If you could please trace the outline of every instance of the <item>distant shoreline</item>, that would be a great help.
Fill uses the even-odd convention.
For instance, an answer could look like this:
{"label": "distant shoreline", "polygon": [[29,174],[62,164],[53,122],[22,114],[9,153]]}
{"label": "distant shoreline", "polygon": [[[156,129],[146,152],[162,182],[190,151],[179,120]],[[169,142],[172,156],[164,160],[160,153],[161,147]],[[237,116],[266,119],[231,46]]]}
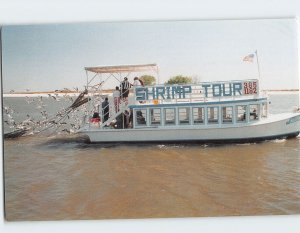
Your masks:
{"label": "distant shoreline", "polygon": [[[49,97],[49,95],[54,96],[61,96],[59,97],[66,96],[78,96],[84,90],[76,92],[77,91],[44,91],[26,92],[22,92],[4,93],[1,95],[4,97],[39,97],[37,96]],[[103,90],[101,94],[108,95],[112,94],[113,90]]]}
{"label": "distant shoreline", "polygon": [[282,90],[266,90],[264,91],[273,92],[296,92],[300,90],[298,89],[284,89]]}

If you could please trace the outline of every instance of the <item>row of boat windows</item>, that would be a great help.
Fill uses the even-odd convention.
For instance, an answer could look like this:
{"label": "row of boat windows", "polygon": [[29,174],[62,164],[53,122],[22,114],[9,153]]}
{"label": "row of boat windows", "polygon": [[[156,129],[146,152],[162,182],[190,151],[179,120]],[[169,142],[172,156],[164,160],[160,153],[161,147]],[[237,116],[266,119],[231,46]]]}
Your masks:
{"label": "row of boat windows", "polygon": [[196,124],[219,124],[220,122],[224,124],[230,124],[235,122],[240,123],[251,121],[255,121],[259,119],[259,113],[260,107],[259,103],[254,105],[240,105],[236,106],[214,107],[189,107],[167,108],[155,108],[143,109],[135,109],[135,125],[138,126],[151,125],[149,126],[162,125],[174,125],[178,124],[183,125]]}

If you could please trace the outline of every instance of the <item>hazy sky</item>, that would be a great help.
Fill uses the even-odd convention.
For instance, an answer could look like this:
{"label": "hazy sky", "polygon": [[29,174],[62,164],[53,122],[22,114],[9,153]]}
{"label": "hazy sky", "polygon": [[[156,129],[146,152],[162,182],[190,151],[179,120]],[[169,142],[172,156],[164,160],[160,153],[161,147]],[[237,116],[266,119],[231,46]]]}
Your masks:
{"label": "hazy sky", "polygon": [[202,81],[233,80],[258,77],[256,58],[253,63],[243,62],[243,57],[257,50],[261,72],[262,84],[266,89],[283,89],[298,88],[298,68],[296,23],[294,19],[270,19],[266,20],[187,21],[157,22],[126,22],[104,23],[60,24],[23,26],[5,26],[2,31],[3,45],[3,88],[5,93],[10,90],[23,91],[27,89],[42,91],[78,87],[82,89],[86,79],[85,66],[123,65],[157,63],[160,71],[160,83],[167,81],[171,76],[182,75],[197,77]]}

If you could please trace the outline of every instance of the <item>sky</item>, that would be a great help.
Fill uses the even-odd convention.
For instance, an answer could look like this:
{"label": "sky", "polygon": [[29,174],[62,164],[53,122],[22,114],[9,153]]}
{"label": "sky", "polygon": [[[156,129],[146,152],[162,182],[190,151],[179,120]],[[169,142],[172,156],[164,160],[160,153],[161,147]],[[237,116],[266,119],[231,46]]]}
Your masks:
{"label": "sky", "polygon": [[[71,89],[75,87],[82,89],[86,82],[86,73],[83,67],[114,65],[127,65],[156,63],[159,68],[159,82],[164,83],[170,78],[177,75],[190,76],[199,81],[204,82],[230,80],[239,80],[259,77],[256,56],[253,63],[243,61],[244,57],[257,51],[260,70],[260,87],[264,89],[294,89],[299,87],[298,74],[297,41],[296,19],[265,19],[263,20],[237,20],[191,21],[137,22],[86,23],[68,24],[4,26],[2,31],[3,65],[3,92],[28,90],[35,91],[51,91],[66,88]],[[116,84],[112,81],[107,83],[107,88],[112,88]],[[152,74],[147,72],[138,74]],[[128,80],[133,82],[133,77]]]}

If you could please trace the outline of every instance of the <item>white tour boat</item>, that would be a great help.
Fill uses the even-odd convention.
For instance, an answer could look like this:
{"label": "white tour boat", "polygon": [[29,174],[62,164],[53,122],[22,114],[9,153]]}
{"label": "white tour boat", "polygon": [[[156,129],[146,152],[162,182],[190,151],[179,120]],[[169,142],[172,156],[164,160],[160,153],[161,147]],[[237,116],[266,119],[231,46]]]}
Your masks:
{"label": "white tour boat", "polygon": [[[91,117],[94,112],[99,112],[100,118],[96,121],[90,117],[84,126],[78,132],[87,135],[91,142],[196,142],[249,142],[273,139],[296,137],[300,131],[300,113],[288,113],[272,115],[268,113],[268,99],[259,90],[259,81],[255,79],[218,82],[209,82],[194,84],[174,85],[132,86],[129,101],[121,100],[120,105],[116,107],[113,99],[109,95],[109,118],[103,122],[103,113],[100,99],[104,98],[101,88],[105,82],[112,78],[120,82],[127,76],[137,72],[144,72],[148,70],[158,72],[158,67],[154,64],[147,65],[92,67],[85,68],[87,72],[87,87],[92,94],[89,103],[89,113]],[[100,77],[96,85],[92,85],[92,81],[95,81],[96,77]],[[90,80],[89,75],[91,71],[94,75]],[[98,99],[93,97],[98,95]]]}

